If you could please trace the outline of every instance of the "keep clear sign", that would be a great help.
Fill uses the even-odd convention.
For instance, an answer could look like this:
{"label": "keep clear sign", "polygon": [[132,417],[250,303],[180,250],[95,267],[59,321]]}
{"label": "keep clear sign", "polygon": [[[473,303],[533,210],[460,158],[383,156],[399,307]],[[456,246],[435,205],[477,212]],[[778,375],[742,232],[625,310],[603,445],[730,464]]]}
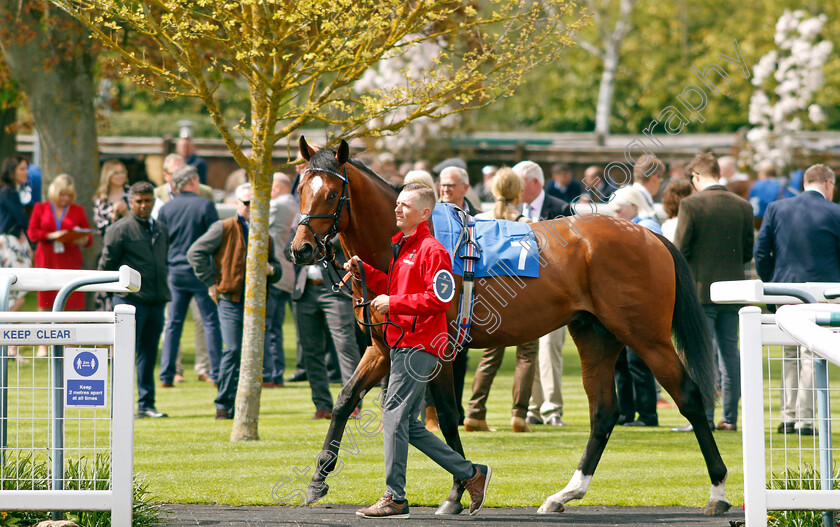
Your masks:
{"label": "keep clear sign", "polygon": [[81,348],[65,347],[64,352],[64,372],[66,400],[65,407],[99,408],[107,407],[108,348]]}

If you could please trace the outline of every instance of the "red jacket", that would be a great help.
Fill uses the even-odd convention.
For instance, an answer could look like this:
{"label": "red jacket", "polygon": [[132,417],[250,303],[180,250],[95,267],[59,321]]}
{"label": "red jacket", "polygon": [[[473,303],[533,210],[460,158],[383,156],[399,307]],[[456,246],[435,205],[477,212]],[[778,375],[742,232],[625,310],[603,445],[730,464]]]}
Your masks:
{"label": "red jacket", "polygon": [[[406,333],[398,343],[401,332],[389,324],[385,328],[386,342],[389,346],[416,347],[439,357],[445,354],[448,338],[446,314],[451,302],[441,300],[434,291],[433,281],[437,272],[443,269],[452,274],[451,257],[444,248],[431,234],[427,222],[422,222],[415,232],[404,240],[396,258],[392,258],[387,275],[365,263],[365,274],[368,286],[375,294],[389,294],[389,312],[385,318],[401,327]],[[400,231],[391,240],[395,245],[401,242],[403,235]]]}

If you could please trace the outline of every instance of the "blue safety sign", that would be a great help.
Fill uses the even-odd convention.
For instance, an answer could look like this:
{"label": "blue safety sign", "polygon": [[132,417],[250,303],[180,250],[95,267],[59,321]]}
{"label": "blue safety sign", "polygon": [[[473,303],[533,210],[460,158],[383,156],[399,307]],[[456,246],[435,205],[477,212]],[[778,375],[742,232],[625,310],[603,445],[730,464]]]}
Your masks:
{"label": "blue safety sign", "polygon": [[89,377],[98,371],[99,364],[96,356],[92,353],[84,351],[78,354],[73,361],[73,367],[76,373],[84,377]]}
{"label": "blue safety sign", "polygon": [[83,407],[87,408],[106,407],[108,402],[107,392],[108,370],[108,350],[104,348],[64,348],[65,407]]}

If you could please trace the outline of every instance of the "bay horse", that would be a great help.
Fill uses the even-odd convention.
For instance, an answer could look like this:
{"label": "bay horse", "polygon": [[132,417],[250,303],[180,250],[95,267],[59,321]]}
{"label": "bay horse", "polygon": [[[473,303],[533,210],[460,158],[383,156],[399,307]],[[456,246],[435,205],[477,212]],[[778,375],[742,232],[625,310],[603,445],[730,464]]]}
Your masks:
{"label": "bay horse", "polygon": [[[730,506],[725,497],[727,471],[706,418],[703,405],[714,403],[714,372],[711,341],[687,263],[676,247],[665,239],[632,222],[591,213],[529,224],[539,248],[539,278],[522,278],[504,275],[475,279],[475,305],[469,347],[511,346],[534,340],[566,324],[579,351],[583,381],[590,410],[590,437],[575,473],[563,489],[545,499],[538,513],[563,512],[565,503],[584,496],[619,415],[613,377],[617,357],[625,344],[643,359],[692,426],[712,483],[706,515],[723,514]],[[328,242],[337,232],[346,257],[355,255],[385,273],[392,255],[390,239],[397,231],[394,210],[399,190],[350,156],[348,144],[342,140],[338,148],[312,149],[302,136],[299,141],[300,154],[309,163],[299,182],[301,222],[289,247],[295,263],[306,266],[325,258],[330,251]],[[326,495],[328,487],[324,480],[335,468],[339,446],[348,417],[360,398],[385,377],[390,367],[388,347],[377,330],[354,373],[337,398],[332,421],[305,498],[308,505]],[[463,455],[458,429],[450,362],[441,361],[440,374],[430,382],[441,429],[447,443]],[[435,514],[458,514],[461,510],[460,499],[464,489],[456,480],[450,494]],[[458,301],[453,301],[447,315],[449,322],[456,318]],[[359,282],[352,279],[355,298],[363,297]],[[456,276],[456,291],[460,289],[461,277]],[[372,309],[373,322],[382,320]],[[679,347],[674,349],[672,333]]]}

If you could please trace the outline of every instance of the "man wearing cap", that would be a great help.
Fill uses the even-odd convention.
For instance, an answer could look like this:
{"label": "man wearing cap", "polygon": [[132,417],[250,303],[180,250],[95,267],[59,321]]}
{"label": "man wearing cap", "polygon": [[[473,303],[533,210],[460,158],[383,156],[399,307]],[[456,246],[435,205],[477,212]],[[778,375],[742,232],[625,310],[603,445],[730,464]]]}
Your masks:
{"label": "man wearing cap", "polygon": [[189,165],[182,165],[172,176],[171,183],[175,196],[161,208],[158,218],[169,229],[170,241],[168,253],[169,284],[172,297],[165,329],[165,337],[161,357],[160,381],[162,387],[173,387],[176,371],[176,363],[183,326],[189,304],[194,300],[198,306],[207,350],[204,354],[209,355],[211,377],[217,380],[221,349],[220,324],[216,305],[209,295],[207,286],[197,278],[186,256],[191,245],[219,219],[215,206],[211,201],[198,196],[199,181],[196,169]]}
{"label": "man wearing cap", "polygon": [[[225,220],[216,221],[189,249],[187,257],[197,277],[209,287],[211,296],[217,299],[224,347],[221,360],[217,396],[215,400],[217,420],[232,419],[234,414],[234,405],[238,383],[244,313],[245,269],[248,247],[248,239],[251,193],[251,184],[245,183],[235,189],[237,215]],[[270,285],[282,278],[282,269],[274,254],[271,239],[269,239],[266,270],[267,281]]]}

